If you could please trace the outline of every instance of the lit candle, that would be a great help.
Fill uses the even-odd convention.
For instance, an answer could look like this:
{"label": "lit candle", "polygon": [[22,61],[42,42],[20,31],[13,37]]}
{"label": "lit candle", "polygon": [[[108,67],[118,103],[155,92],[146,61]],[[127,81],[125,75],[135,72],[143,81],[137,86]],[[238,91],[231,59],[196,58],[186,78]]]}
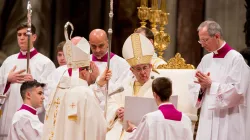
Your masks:
{"label": "lit candle", "polygon": [[143,6],[147,7],[148,5],[148,0],[141,0],[141,8]]}
{"label": "lit candle", "polygon": [[152,0],[152,4],[151,2],[152,6],[151,5],[152,9],[153,10],[158,10],[158,0]]}
{"label": "lit candle", "polygon": [[166,0],[161,0],[161,4],[160,8],[162,12],[166,13],[167,9],[166,11]]}

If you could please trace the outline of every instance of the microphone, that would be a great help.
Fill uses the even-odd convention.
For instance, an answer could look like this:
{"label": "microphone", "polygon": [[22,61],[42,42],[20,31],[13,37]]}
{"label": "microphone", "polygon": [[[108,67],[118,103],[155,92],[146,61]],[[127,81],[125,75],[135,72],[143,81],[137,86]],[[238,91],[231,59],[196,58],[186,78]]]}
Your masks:
{"label": "microphone", "polygon": [[120,87],[108,95],[109,97],[115,95],[116,94],[124,91],[124,87]]}

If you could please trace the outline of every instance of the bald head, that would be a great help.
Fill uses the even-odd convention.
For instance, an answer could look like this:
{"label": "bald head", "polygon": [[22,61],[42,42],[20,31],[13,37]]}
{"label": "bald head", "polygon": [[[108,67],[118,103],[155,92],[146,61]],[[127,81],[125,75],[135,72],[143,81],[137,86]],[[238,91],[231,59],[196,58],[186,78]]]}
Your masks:
{"label": "bald head", "polygon": [[107,53],[108,49],[108,40],[107,35],[105,31],[101,29],[94,29],[89,35],[89,41],[91,48],[91,50],[94,56],[95,56],[99,59],[101,58]]}
{"label": "bald head", "polygon": [[79,41],[80,41],[82,37],[78,36],[76,36],[72,38],[71,41],[73,44],[73,45],[77,45]]}
{"label": "bald head", "polygon": [[107,35],[105,31],[101,29],[94,29],[94,31],[93,29],[89,35],[89,40],[91,40],[89,41],[98,39],[101,40],[108,40],[107,37]]}

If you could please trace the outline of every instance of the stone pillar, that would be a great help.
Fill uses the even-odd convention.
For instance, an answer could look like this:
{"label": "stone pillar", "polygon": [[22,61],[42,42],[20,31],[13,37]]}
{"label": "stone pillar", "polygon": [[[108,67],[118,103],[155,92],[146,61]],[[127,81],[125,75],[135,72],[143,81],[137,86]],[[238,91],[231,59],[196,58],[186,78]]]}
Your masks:
{"label": "stone pillar", "polygon": [[245,5],[244,7],[245,1],[243,0],[206,0],[206,4],[205,15],[206,19],[210,19],[214,20],[220,24],[222,28],[223,32],[223,36],[226,42],[232,47],[236,50],[239,51],[244,48],[246,47],[245,42],[245,36],[243,31],[244,29],[244,24],[246,20],[246,10]]}
{"label": "stone pillar", "polygon": [[177,37],[176,39],[177,23],[177,1],[175,0],[167,0],[167,12],[171,14],[168,17],[168,22],[169,22],[167,26],[166,27],[166,32],[170,35],[171,41],[168,47],[165,51],[163,56],[165,61],[167,61],[171,58],[174,57],[174,56],[176,52],[176,45]]}
{"label": "stone pillar", "polygon": [[178,8],[177,19],[177,45],[176,43],[177,48],[177,52],[179,52],[186,61],[187,63],[192,64],[196,67],[199,63],[202,57],[202,49],[200,45],[197,41],[198,41],[198,37],[197,28],[199,25],[203,20],[203,16],[204,6],[205,0],[198,0],[200,1],[194,0],[179,0],[177,6],[178,4],[177,10]]}

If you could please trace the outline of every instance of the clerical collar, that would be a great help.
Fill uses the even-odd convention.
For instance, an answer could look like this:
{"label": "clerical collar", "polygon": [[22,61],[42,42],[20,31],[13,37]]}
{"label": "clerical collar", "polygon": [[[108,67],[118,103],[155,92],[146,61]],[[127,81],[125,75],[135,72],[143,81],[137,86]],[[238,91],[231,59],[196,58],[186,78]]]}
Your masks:
{"label": "clerical collar", "polygon": [[227,53],[231,50],[233,49],[225,42],[224,42],[221,47],[217,50],[213,52],[213,58],[224,58]]}
{"label": "clerical collar", "polygon": [[223,47],[225,47],[223,46],[227,43],[224,41],[223,43],[217,50],[213,51],[214,54],[218,54],[218,51]]}
{"label": "clerical collar", "polygon": [[173,104],[169,102],[164,102],[166,103],[161,103],[158,107],[166,105],[173,105]]}
{"label": "clerical collar", "polygon": [[[92,54],[92,61],[94,61],[107,62],[108,60],[108,52],[100,59],[99,59],[95,56]],[[110,60],[115,54],[111,52],[110,52]]]}
{"label": "clerical collar", "polygon": [[[20,50],[18,57],[18,59],[26,59],[27,58],[27,54],[26,56],[27,52],[28,51],[22,51]],[[30,51],[30,58],[31,58],[37,54],[39,52],[34,48],[33,47]]]}
{"label": "clerical collar", "polygon": [[33,114],[34,115],[36,115],[37,112],[36,109],[26,104],[23,104],[19,110],[26,110]]}

